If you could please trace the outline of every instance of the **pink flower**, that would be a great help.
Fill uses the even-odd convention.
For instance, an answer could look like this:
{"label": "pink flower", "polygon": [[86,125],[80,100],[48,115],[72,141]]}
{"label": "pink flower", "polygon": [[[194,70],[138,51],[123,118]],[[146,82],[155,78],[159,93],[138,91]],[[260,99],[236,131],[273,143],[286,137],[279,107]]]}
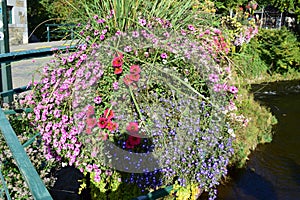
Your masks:
{"label": "pink flower", "polygon": [[100,38],[101,41],[105,39],[105,35],[103,33],[102,35],[101,33]]}
{"label": "pink flower", "polygon": [[98,19],[97,22],[99,24],[106,22],[105,21],[105,19]]}
{"label": "pink flower", "polygon": [[136,82],[139,81],[140,77],[140,75],[138,74],[130,74],[129,77],[131,80]]}
{"label": "pink flower", "polygon": [[114,131],[118,128],[118,124],[113,122],[110,120],[108,120],[106,128],[110,131]]}
{"label": "pink flower", "polygon": [[98,183],[101,181],[101,177],[97,174],[95,174],[94,179],[95,182]]}
{"label": "pink flower", "polygon": [[161,56],[161,58],[166,59],[168,57],[166,53],[162,53]]}
{"label": "pink flower", "polygon": [[215,92],[219,92],[223,90],[223,88],[222,84],[215,84],[213,87],[213,89]]}
{"label": "pink flower", "polygon": [[98,96],[94,98],[94,102],[97,104],[100,104],[102,102],[102,98],[99,96]]}
{"label": "pink flower", "polygon": [[132,37],[136,38],[139,37],[139,32],[137,31],[133,31],[132,36]]}
{"label": "pink flower", "polygon": [[137,65],[132,65],[130,68],[130,73],[135,74],[139,74],[141,71],[140,67]]}
{"label": "pink flower", "polygon": [[119,56],[117,57],[115,57],[112,62],[112,66],[115,67],[121,67],[123,64],[123,58]]}
{"label": "pink flower", "polygon": [[114,73],[115,74],[117,75],[122,73],[123,71],[122,67],[116,67]]}
{"label": "pink flower", "polygon": [[129,123],[126,128],[127,131],[131,134],[138,134],[139,130],[138,123],[136,122],[129,122]]}
{"label": "pink flower", "polygon": [[238,89],[234,86],[230,86],[228,89],[228,91],[234,94],[238,93]]}
{"label": "pink flower", "polygon": [[119,86],[118,87],[118,82],[117,81],[113,83],[113,86],[114,90],[118,90]]}
{"label": "pink flower", "polygon": [[188,29],[192,31],[196,30],[195,29],[193,25],[188,25]]}
{"label": "pink flower", "polygon": [[146,21],[145,19],[139,19],[139,23],[141,26],[145,26],[147,22]]}
{"label": "pink flower", "polygon": [[127,52],[131,52],[132,51],[132,47],[130,46],[126,46],[125,48],[124,46],[124,51]]}
{"label": "pink flower", "polygon": [[97,122],[96,118],[89,118],[89,116],[86,120],[86,121],[88,128],[92,128],[96,126]]}
{"label": "pink flower", "polygon": [[210,30],[207,30],[203,33],[206,34],[208,34],[206,35],[210,34]]}
{"label": "pink flower", "polygon": [[130,75],[128,74],[126,75],[125,75],[123,79],[124,83],[128,86],[132,84],[134,82],[130,79]]}
{"label": "pink flower", "polygon": [[218,35],[222,33],[221,32],[219,29],[214,29],[214,33]]}
{"label": "pink flower", "polygon": [[217,74],[210,74],[209,76],[209,80],[214,83],[218,82],[219,80],[219,78]]}

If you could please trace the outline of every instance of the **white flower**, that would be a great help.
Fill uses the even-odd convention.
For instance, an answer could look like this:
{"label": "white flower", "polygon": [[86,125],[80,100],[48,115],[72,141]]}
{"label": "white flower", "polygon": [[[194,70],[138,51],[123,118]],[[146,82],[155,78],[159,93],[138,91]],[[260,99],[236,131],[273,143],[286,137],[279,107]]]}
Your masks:
{"label": "white flower", "polygon": [[228,129],[228,133],[233,137],[235,138],[236,136],[233,129],[229,128],[231,129]]}

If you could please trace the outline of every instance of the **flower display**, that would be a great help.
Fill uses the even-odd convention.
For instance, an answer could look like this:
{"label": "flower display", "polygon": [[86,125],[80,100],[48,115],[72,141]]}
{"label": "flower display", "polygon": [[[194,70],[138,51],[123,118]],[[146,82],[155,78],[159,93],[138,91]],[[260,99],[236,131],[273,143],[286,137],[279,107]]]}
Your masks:
{"label": "flower display", "polygon": [[[42,84],[37,84],[26,103],[34,107],[34,114],[30,119],[37,126],[45,145],[44,152],[47,159],[56,158],[91,175],[92,182],[104,193],[113,184],[119,184],[119,180],[125,183],[135,184],[142,190],[152,190],[162,186],[177,183],[181,186],[196,185],[214,196],[214,189],[227,173],[227,166],[233,153],[232,142],[234,138],[227,121],[231,119],[226,115],[234,111],[233,106],[238,89],[230,83],[230,72],[227,65],[219,62],[220,58],[228,53],[228,46],[220,29],[200,29],[191,24],[181,29],[180,34],[174,33],[170,22],[159,18],[151,19],[139,19],[138,24],[146,29],[137,29],[127,33],[112,30],[106,27],[107,21],[111,20],[114,14],[110,13],[107,19],[102,19],[97,15],[83,27],[82,34],[84,44],[68,55],[57,53],[53,63],[46,64],[42,73]],[[92,42],[88,42],[92,38],[96,39]]]}

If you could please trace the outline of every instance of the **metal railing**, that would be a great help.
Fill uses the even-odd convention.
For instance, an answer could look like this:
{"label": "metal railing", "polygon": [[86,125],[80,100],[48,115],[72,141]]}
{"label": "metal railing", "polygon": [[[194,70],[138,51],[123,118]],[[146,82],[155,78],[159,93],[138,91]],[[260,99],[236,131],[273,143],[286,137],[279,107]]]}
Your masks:
{"label": "metal railing", "polygon": [[[0,106],[0,129],[3,136],[12,154],[17,166],[23,177],[34,199],[41,200],[53,200],[50,194],[30,160],[27,154],[23,148],[26,147],[33,143],[34,139],[40,134],[36,134],[26,142],[22,145],[19,140],[16,134],[8,120],[5,114],[13,114],[25,111],[31,111],[26,109],[18,110],[10,110],[4,111]],[[7,185],[5,178],[2,173],[0,167],[0,176],[2,184],[2,188],[0,188],[0,198],[4,191],[7,199],[10,200],[11,198]],[[3,97],[23,92],[31,88],[27,88],[23,87],[12,90],[0,93],[0,96]],[[0,161],[0,164],[2,164],[2,161]]]}
{"label": "metal railing", "polygon": [[[9,97],[13,97],[13,95],[21,93],[31,89],[26,86],[22,87],[5,91],[0,91],[0,98],[1,102],[0,111],[0,129],[5,141],[11,152],[19,170],[21,173],[34,199],[41,200],[53,200],[50,194],[30,160],[23,147],[29,146],[35,139],[39,134],[36,134],[26,142],[22,145],[19,140],[16,134],[11,125],[5,115],[14,114],[22,112],[28,112],[33,111],[28,108],[13,110],[2,110],[2,99]],[[53,48],[46,48],[42,49],[16,52],[6,53],[0,54],[0,63],[8,63],[30,58],[37,57],[42,57],[53,54]],[[6,195],[6,199],[10,200],[11,199],[5,178],[1,171],[1,167],[2,161],[0,161],[0,179],[2,184],[2,188],[0,188],[0,199],[4,191]],[[57,50],[75,49],[75,46],[68,47],[64,46],[54,48]]]}
{"label": "metal railing", "polygon": [[49,42],[52,40],[50,39],[58,40],[65,39],[63,40],[69,39],[73,40],[74,38],[74,29],[75,25],[71,24],[45,24],[47,33],[47,42]]}

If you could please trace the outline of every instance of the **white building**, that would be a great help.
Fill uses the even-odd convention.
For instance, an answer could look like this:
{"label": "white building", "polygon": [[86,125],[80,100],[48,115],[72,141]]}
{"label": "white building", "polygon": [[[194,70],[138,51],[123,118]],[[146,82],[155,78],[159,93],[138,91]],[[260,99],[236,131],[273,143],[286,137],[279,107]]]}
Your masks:
{"label": "white building", "polygon": [[8,17],[9,37],[9,41],[10,45],[25,44],[29,43],[28,42],[28,33],[27,12],[27,0],[7,0],[7,13]]}

